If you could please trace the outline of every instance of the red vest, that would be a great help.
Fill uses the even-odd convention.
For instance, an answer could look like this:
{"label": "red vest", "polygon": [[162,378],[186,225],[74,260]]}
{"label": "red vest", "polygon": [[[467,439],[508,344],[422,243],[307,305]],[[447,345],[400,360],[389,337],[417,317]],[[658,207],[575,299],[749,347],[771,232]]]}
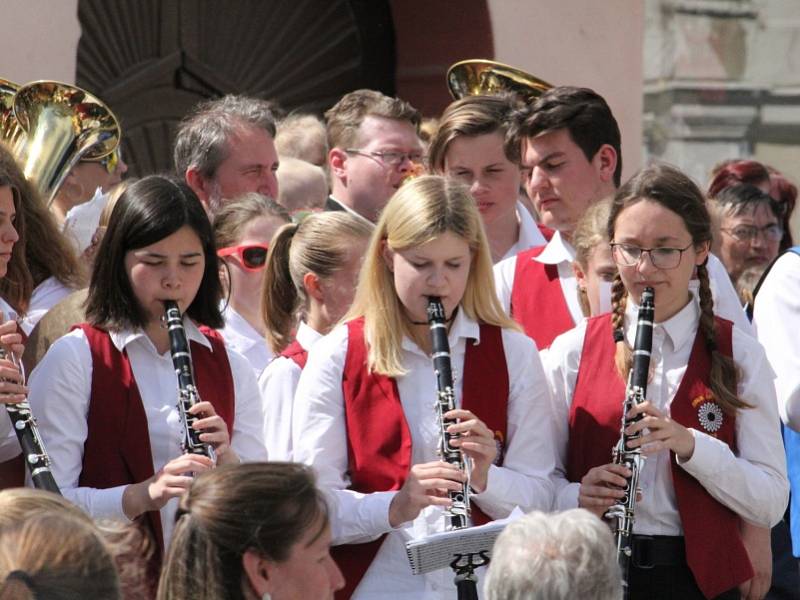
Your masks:
{"label": "red vest", "polygon": [[[395,379],[366,371],[367,348],[364,338],[364,322],[361,318],[348,322],[348,349],[343,375],[343,387],[348,443],[348,455],[351,489],[364,493],[401,489],[411,465],[411,436],[403,411]],[[480,325],[480,344],[467,344],[464,366],[462,408],[472,411],[495,433],[495,437],[502,448],[506,441],[509,382],[501,329],[495,326]],[[346,587],[335,595],[337,600],[349,599],[366,572],[384,540],[384,536],[372,542],[339,546],[331,550],[346,579]],[[477,526],[490,520],[476,505],[472,503],[472,520]],[[430,390],[433,403],[435,390]],[[498,459],[502,461],[502,449]]]}
{"label": "red vest", "polygon": [[300,343],[296,340],[293,340],[280,354],[280,356],[293,360],[301,370],[303,370],[307,361],[308,351],[302,347]]}
{"label": "red vest", "polygon": [[511,315],[523,328],[526,334],[533,339],[539,349],[547,349],[557,336],[573,328],[575,324],[566,302],[561,285],[557,265],[544,264],[534,260],[546,247],[540,246],[522,252],[517,255],[511,298]]}
{"label": "red vest", "polygon": [[[614,362],[615,346],[613,340],[610,313],[588,320],[577,380],[569,416],[569,444],[567,464],[568,481],[579,482],[589,469],[611,462],[611,451],[619,440],[625,387],[616,370]],[[705,597],[713,598],[752,578],[753,571],[739,532],[740,519],[737,514],[714,499],[697,480],[677,464],[674,454],[670,453],[671,472],[685,538],[687,563]],[[698,416],[703,407],[716,406],[709,383],[710,357],[699,329],[693,345],[686,371],[670,406],[670,416],[684,426],[704,431]],[[732,322],[717,318],[717,345],[723,354],[732,357]],[[735,450],[735,416],[725,414],[720,429],[711,435],[723,441]]]}
{"label": "red vest", "polygon": [[[76,326],[82,329],[88,340],[92,357],[92,375],[91,394],[87,418],[88,434],[84,446],[82,471],[78,481],[80,486],[102,489],[141,482],[154,475],[147,420],[139,391],[126,352],[119,352],[106,331],[86,323]],[[190,342],[195,379],[200,397],[212,403],[217,413],[227,423],[229,435],[232,435],[235,410],[233,378],[223,340],[216,331],[204,327],[200,328],[211,343],[211,350],[194,341]],[[150,536],[156,541],[154,563],[160,565],[164,543],[159,511],[146,512],[141,523]],[[177,403],[177,380],[174,399]]]}

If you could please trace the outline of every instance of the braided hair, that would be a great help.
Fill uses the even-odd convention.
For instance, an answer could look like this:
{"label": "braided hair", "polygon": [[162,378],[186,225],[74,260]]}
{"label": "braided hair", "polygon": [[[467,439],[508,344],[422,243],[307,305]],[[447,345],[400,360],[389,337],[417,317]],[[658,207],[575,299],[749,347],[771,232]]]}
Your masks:
{"label": "braided hair", "polygon": [[[623,210],[643,200],[654,202],[675,213],[681,217],[696,246],[712,240],[711,221],[702,193],[690,178],[674,167],[663,164],[656,164],[640,170],[615,193],[608,222],[608,239],[614,239],[616,221]],[[739,374],[733,358],[719,351],[717,343],[717,329],[707,267],[705,263],[696,267],[699,289],[700,318],[699,329],[711,358],[710,384],[717,402],[726,413],[733,414],[740,408],[753,408],[738,396],[737,389]],[[616,344],[615,365],[620,376],[625,380],[632,364],[632,352],[623,335],[625,309],[628,293],[618,273],[612,285],[612,327]]]}

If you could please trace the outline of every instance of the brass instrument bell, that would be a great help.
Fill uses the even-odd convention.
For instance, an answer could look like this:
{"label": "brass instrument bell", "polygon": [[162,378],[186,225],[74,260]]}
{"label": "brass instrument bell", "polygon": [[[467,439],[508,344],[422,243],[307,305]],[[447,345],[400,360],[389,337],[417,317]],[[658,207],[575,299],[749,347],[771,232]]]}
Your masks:
{"label": "brass instrument bell", "polygon": [[531,102],[553,87],[553,85],[512,66],[489,60],[473,59],[457,62],[450,67],[447,74],[447,82],[449,90],[454,99],[459,99],[466,96],[485,95],[495,95],[507,92],[511,92],[521,95],[526,101]]}
{"label": "brass instrument bell", "polygon": [[20,126],[13,113],[13,107],[14,97],[20,86],[10,81],[0,78],[0,141],[6,144],[9,150],[16,156],[25,142],[25,132]]}
{"label": "brass instrument bell", "polygon": [[119,143],[120,129],[117,119],[108,107],[95,96],[75,86],[52,81],[38,81],[21,86],[15,94],[13,104],[13,114],[27,137],[23,150],[15,154],[23,169],[25,176],[36,185],[43,198],[50,203],[64,179],[75,164],[80,160],[100,159],[114,152]]}

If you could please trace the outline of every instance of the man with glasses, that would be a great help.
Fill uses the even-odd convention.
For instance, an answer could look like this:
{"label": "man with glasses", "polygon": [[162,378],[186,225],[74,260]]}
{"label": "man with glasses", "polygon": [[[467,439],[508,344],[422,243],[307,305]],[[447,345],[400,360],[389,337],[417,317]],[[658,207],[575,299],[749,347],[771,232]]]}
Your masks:
{"label": "man with glasses", "polygon": [[781,206],[769,195],[752,185],[742,184],[722,189],[710,203],[718,217],[720,225],[720,234],[715,252],[719,255],[734,285],[744,271],[751,268],[765,269],[778,255],[780,242],[783,235]]}
{"label": "man with glasses", "polygon": [[375,224],[385,204],[406,178],[417,170],[423,161],[423,146],[419,137],[420,113],[405,101],[387,96],[372,90],[358,90],[344,95],[337,104],[326,112],[328,143],[330,148],[328,160],[331,177],[331,194],[326,203],[325,210],[346,210]]}

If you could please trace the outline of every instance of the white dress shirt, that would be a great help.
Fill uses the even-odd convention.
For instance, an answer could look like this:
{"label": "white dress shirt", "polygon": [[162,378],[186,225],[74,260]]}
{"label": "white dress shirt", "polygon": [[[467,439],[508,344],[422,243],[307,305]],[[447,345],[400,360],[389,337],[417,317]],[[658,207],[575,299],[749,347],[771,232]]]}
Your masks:
{"label": "white dress shirt", "polygon": [[775,384],[780,415],[784,422],[795,430],[800,431],[800,337],[794,327],[800,326],[800,256],[788,251],[776,261],[760,288],[754,308],[754,324],[757,335],[776,374]]}
{"label": "white dress shirt", "polygon": [[[297,389],[293,422],[294,459],[315,466],[319,485],[330,492],[333,539],[335,544],[365,542],[389,534],[353,596],[354,600],[375,599],[451,599],[455,597],[452,572],[448,569],[420,576],[412,575],[405,551],[405,542],[445,529],[442,508],[429,506],[414,520],[394,529],[389,525],[388,510],[396,491],[365,494],[348,490],[348,452],[342,380],[342,376],[347,350],[347,327],[341,326],[313,346]],[[555,465],[552,405],[538,354],[531,340],[519,332],[504,330],[502,336],[509,374],[508,435],[503,467],[490,466],[486,491],[471,497],[491,519],[507,517],[516,505],[526,511],[551,509],[553,488],[550,474]],[[397,378],[397,387],[412,440],[412,465],[438,460],[439,426],[435,408],[437,384],[430,357],[408,338],[402,340],[402,362],[408,374]],[[449,332],[457,405],[461,405],[464,357],[468,338],[479,339],[479,325],[459,310]],[[382,414],[374,414],[374,427],[381,427]]]}
{"label": "white dress shirt", "polygon": [[[748,521],[762,527],[773,527],[783,515],[788,499],[785,459],[772,382],[773,374],[762,348],[755,339],[733,327],[733,358],[742,372],[738,387],[739,397],[756,408],[738,410],[736,418],[736,452],[723,442],[697,429],[690,429],[695,441],[695,449],[691,459],[677,463],[701,483],[713,497]],[[694,298],[678,314],[654,327],[651,363],[652,376],[647,388],[647,397],[659,410],[667,412],[684,375],[699,323],[700,305]],[[665,450],[647,457],[639,481],[643,496],[637,504],[635,533],[651,535],[683,535],[670,468],[670,453]],[[560,411],[558,436],[561,466],[566,464],[568,436],[567,430],[568,416],[577,378],[586,327],[585,322],[555,339],[547,355],[545,367],[551,384],[556,411]],[[577,507],[579,483],[568,483],[563,466],[555,471],[558,510]],[[625,333],[628,343],[633,345],[638,307],[629,302],[626,308]],[[607,453],[611,462],[611,447]]]}
{"label": "white dress shirt", "polygon": [[52,308],[75,290],[63,284],[54,277],[50,277],[38,285],[33,291],[26,314],[22,320],[20,326],[28,336],[40,319]]}
{"label": "white dress shirt", "polygon": [[224,327],[218,330],[223,337],[226,345],[245,357],[251,365],[257,379],[272,359],[273,355],[264,337],[256,331],[248,321],[228,304],[222,312],[225,323]]}
{"label": "white dress shirt", "polygon": [[[562,291],[570,313],[575,324],[580,323],[584,316],[578,298],[578,286],[572,267],[575,256],[575,250],[567,240],[557,231],[548,243],[542,253],[532,259],[545,264],[553,264],[557,265]],[[743,309],[738,296],[723,265],[715,255],[709,254],[707,266],[715,314],[732,321],[742,331],[753,336],[753,329]],[[516,268],[517,256],[498,262],[494,267],[496,292],[505,310],[510,314],[510,306]],[[690,282],[690,289],[696,293],[699,287],[699,281],[695,279]]]}
{"label": "white dress shirt", "polygon": [[[575,250],[565,238],[557,230],[541,253],[532,259],[543,264],[549,264],[557,266],[560,281],[563,294],[574,323],[580,322],[584,317],[578,299],[578,285],[572,267],[575,256]],[[505,310],[510,314],[511,298],[516,268],[517,255],[496,264],[494,268],[495,282],[497,294]]]}
{"label": "white dress shirt", "polygon": [[516,213],[519,226],[519,233],[517,242],[512,246],[500,260],[504,260],[516,256],[518,253],[533,247],[544,245],[547,241],[539,229],[535,221],[527,208],[522,203],[517,202],[516,209]]}
{"label": "white dress shirt", "polygon": [[[293,359],[278,355],[267,367],[260,376],[258,381],[265,414],[265,428],[264,435],[270,459],[276,461],[292,461],[292,415],[295,394],[302,370]],[[301,322],[297,331],[296,340],[306,352],[323,336],[305,323]]]}
{"label": "white dress shirt", "polygon": [[[52,472],[64,496],[84,509],[92,517],[128,521],[122,509],[122,496],[126,485],[105,489],[79,487],[78,483],[82,468],[84,444],[88,434],[87,419],[92,385],[92,361],[90,347],[82,330],[76,329],[55,342],[31,375],[29,396],[33,412],[37,417],[42,437],[52,461]],[[111,340],[118,350],[126,350],[146,415],[154,472],[158,472],[166,463],[182,454],[180,446],[182,431],[177,405],[177,381],[170,353],[159,354],[148,337],[141,331],[111,332]],[[242,461],[267,460],[267,455],[263,438],[263,414],[256,381],[249,363],[237,352],[227,349],[235,393],[235,418],[231,443]],[[160,511],[165,544],[169,543],[178,498],[169,501]],[[184,318],[184,325],[188,339],[210,348],[210,342],[188,318]]]}

